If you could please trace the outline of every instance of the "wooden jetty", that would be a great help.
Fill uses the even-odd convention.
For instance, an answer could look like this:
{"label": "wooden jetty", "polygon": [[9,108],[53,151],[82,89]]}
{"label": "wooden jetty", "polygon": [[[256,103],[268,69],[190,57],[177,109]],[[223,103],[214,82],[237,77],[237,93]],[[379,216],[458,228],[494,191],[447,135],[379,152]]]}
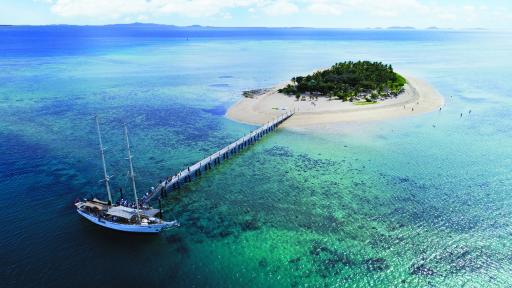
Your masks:
{"label": "wooden jetty", "polygon": [[275,119],[246,135],[225,147],[174,175],[169,177],[157,185],[157,187],[153,189],[148,197],[146,197],[144,202],[148,202],[153,198],[159,195],[165,197],[169,191],[180,188],[184,183],[191,182],[193,178],[200,176],[202,172],[206,171],[226,160],[233,155],[239,152],[243,149],[254,143],[260,139],[265,135],[275,130],[278,126],[295,114],[293,111],[288,111]]}

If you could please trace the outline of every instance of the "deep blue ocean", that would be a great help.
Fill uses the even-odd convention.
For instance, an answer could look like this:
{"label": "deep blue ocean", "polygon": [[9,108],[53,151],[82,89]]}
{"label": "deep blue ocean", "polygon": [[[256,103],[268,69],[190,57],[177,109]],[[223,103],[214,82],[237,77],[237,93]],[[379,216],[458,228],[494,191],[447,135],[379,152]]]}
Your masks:
{"label": "deep blue ocean", "polygon": [[[1,26],[0,31],[0,217],[0,287],[132,287],[136,286],[181,287],[512,287],[512,36],[511,32],[438,30],[380,30],[231,28],[179,27],[151,25],[114,25],[101,27],[51,26]],[[173,174],[255,128],[226,119],[225,111],[240,98],[243,90],[271,87],[292,77],[347,60],[372,60],[392,64],[395,69],[430,82],[445,98],[444,110],[413,117],[377,122],[332,125],[312,131],[281,129],[164,200],[164,217],[179,220],[183,226],[151,237],[107,231],[80,218],[72,204],[77,197],[105,197],[94,116],[100,116],[113,190],[129,189],[122,126],[126,122],[130,130],[138,190],[143,194],[160,179]]]}

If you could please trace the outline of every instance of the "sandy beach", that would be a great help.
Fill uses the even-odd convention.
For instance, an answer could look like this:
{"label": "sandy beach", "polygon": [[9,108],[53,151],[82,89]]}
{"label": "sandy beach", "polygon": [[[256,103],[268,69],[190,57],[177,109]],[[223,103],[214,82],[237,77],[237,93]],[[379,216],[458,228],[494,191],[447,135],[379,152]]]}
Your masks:
{"label": "sandy beach", "polygon": [[342,122],[358,122],[375,121],[415,115],[437,110],[444,105],[444,98],[431,86],[423,80],[408,76],[404,92],[394,98],[382,100],[375,104],[363,105],[356,105],[351,102],[344,102],[340,100],[330,100],[326,97],[318,97],[318,100],[313,100],[297,101],[294,96],[285,95],[277,92],[278,88],[282,86],[276,87],[265,93],[251,98],[243,98],[231,107],[226,114],[229,119],[250,124],[263,124],[288,110],[295,110],[296,114],[282,125],[288,127],[303,127]]}

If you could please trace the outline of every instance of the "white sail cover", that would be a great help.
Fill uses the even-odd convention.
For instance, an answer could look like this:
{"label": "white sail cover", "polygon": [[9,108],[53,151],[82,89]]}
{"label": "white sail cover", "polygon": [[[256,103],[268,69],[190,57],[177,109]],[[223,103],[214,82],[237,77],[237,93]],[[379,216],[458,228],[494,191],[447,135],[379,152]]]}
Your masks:
{"label": "white sail cover", "polygon": [[[137,211],[136,209],[122,206],[114,206],[116,207],[112,207],[108,210],[107,214],[118,217],[123,218],[130,220],[132,217],[137,215]],[[153,217],[160,212],[159,211],[158,209],[140,209],[139,212],[141,216]]]}

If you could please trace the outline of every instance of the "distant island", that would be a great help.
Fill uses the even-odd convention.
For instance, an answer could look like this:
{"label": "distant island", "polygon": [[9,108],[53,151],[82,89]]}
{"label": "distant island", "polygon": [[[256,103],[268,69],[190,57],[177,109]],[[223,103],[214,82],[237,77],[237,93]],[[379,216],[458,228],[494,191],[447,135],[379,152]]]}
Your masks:
{"label": "distant island", "polygon": [[414,30],[417,28],[410,26],[391,26],[386,29],[393,30]]}
{"label": "distant island", "polygon": [[298,101],[304,94],[316,96],[322,96],[351,102],[364,100],[367,102],[376,102],[377,100],[395,97],[399,94],[404,91],[404,87],[407,82],[406,79],[394,71],[391,65],[387,65],[380,62],[361,61],[355,62],[349,61],[334,64],[331,68],[315,72],[306,76],[298,76],[291,79],[291,83],[278,90],[279,93],[290,95],[294,95]]}

